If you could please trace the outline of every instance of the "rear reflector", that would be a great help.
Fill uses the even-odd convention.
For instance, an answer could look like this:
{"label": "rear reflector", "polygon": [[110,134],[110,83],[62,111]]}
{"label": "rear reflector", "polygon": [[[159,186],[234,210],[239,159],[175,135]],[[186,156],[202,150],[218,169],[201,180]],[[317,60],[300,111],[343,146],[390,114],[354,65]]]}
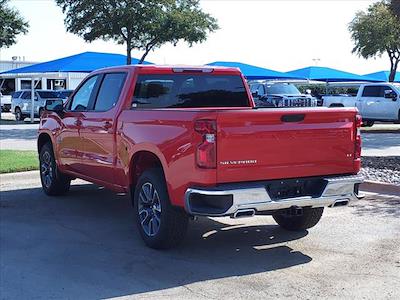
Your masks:
{"label": "rear reflector", "polygon": [[361,115],[357,114],[355,118],[355,146],[354,159],[358,159],[361,158],[361,152],[362,146],[361,135],[360,130],[361,132],[362,119]]}

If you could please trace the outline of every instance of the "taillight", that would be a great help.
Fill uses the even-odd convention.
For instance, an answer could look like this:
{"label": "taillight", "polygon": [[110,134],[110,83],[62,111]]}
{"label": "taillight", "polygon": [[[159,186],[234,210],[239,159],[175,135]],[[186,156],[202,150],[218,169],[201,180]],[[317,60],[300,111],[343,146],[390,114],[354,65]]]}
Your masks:
{"label": "taillight", "polygon": [[216,120],[196,120],[195,123],[194,128],[196,132],[202,135],[202,143],[197,146],[196,155],[196,160],[198,167],[203,168],[216,168]]}
{"label": "taillight", "polygon": [[359,115],[357,114],[355,118],[355,146],[354,159],[358,159],[361,158],[361,150],[362,146],[361,135],[361,131],[362,119],[361,115]]}

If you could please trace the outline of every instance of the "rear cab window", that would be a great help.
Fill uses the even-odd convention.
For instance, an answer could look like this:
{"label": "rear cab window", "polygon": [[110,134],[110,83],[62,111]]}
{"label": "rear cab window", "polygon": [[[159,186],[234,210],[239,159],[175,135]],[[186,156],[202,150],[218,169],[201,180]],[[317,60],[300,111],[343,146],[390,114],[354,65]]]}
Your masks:
{"label": "rear cab window", "polygon": [[138,75],[135,87],[134,95],[132,101],[132,108],[190,108],[213,107],[249,107],[250,103],[244,83],[241,76],[237,75],[228,75],[210,74],[205,74],[146,74]]}

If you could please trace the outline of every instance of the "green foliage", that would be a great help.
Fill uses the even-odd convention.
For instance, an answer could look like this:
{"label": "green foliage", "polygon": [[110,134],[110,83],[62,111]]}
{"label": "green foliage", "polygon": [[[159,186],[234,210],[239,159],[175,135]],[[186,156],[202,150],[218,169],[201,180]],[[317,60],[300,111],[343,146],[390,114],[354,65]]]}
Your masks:
{"label": "green foliage", "polygon": [[136,49],[144,51],[141,61],[142,62],[150,51],[160,47],[167,42],[175,45],[181,40],[186,41],[190,46],[196,43],[205,41],[208,33],[213,32],[218,29],[217,20],[200,9],[199,0],[56,0],[57,4],[61,7],[66,16],[65,21],[67,30],[82,37],[89,42],[99,39],[108,40],[113,40],[120,44],[126,44],[127,50],[127,64],[131,63],[131,50]]}
{"label": "green foliage", "polygon": [[16,36],[22,33],[25,34],[28,32],[29,25],[19,14],[17,10],[8,6],[9,0],[0,0],[0,49],[9,47],[16,43]]}
{"label": "green foliage", "polygon": [[389,81],[393,81],[400,58],[400,22],[393,13],[388,2],[383,1],[372,4],[368,9],[367,12],[358,12],[349,26],[352,38],[355,44],[353,52],[365,58],[372,58],[387,53],[390,59],[391,65],[391,73]]}
{"label": "green foliage", "polygon": [[36,151],[29,151],[7,150],[0,150],[0,173],[8,173],[26,171],[33,170],[37,170],[39,167],[38,155]]}

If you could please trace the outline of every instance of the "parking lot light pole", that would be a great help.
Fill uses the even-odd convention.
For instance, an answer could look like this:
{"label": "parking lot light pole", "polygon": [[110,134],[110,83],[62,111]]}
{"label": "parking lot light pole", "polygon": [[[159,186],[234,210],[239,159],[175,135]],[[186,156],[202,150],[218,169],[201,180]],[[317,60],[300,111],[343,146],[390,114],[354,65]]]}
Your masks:
{"label": "parking lot light pole", "polygon": [[34,86],[35,86],[34,82],[34,78],[32,76],[31,83],[31,123],[34,123],[34,93],[35,95],[34,90]]}

